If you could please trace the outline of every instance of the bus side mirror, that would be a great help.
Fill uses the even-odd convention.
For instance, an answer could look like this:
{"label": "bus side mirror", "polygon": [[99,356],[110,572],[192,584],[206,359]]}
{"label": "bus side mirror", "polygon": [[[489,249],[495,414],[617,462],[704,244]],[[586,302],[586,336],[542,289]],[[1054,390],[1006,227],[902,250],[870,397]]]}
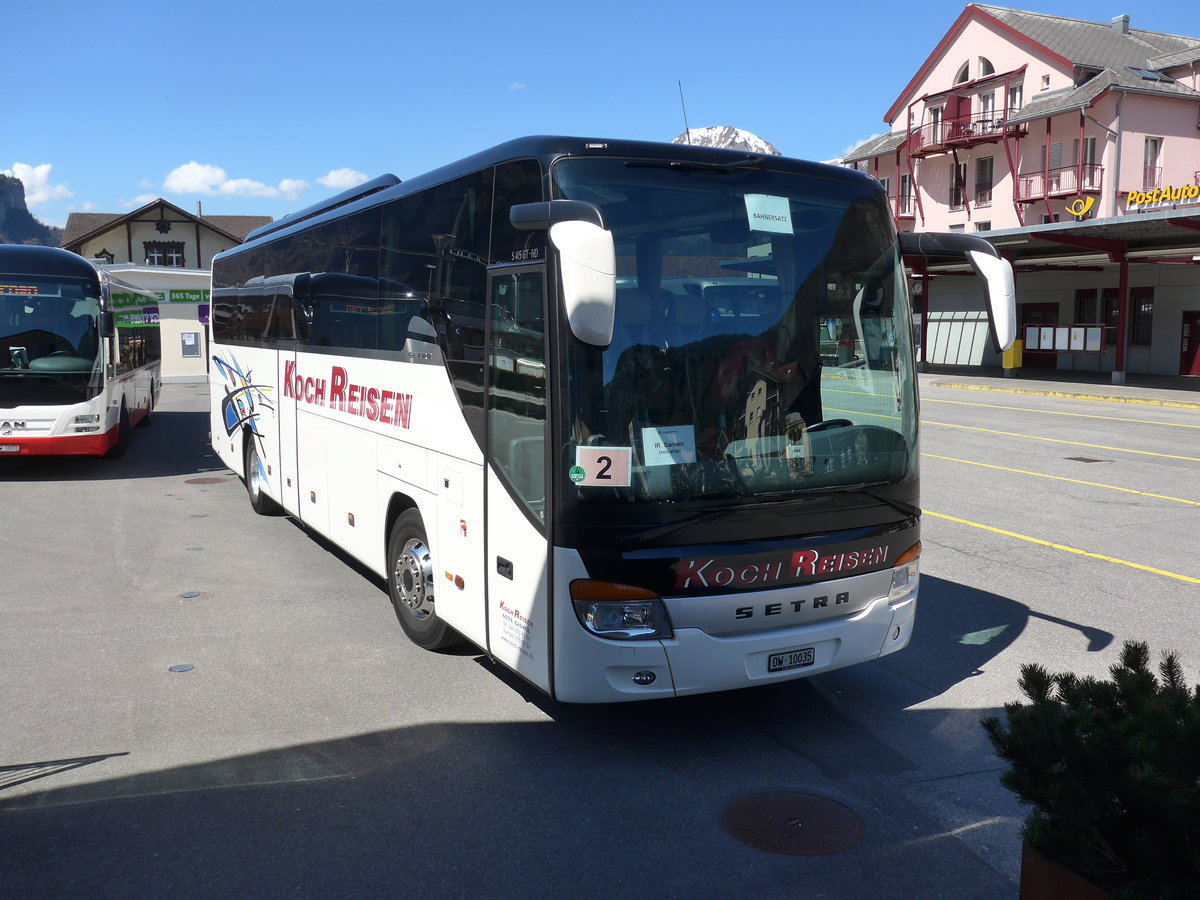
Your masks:
{"label": "bus side mirror", "polygon": [[110,311],[102,311],[99,317],[99,328],[101,336],[106,337],[111,337],[115,336],[115,319],[114,314]]}
{"label": "bus side mirror", "polygon": [[548,230],[549,238],[559,255],[563,303],[569,328],[576,338],[593,346],[606,347],[611,343],[614,329],[616,296],[615,245],[612,233],[604,227],[602,212],[592,204],[580,201],[556,200],[514,206],[510,212],[510,221],[519,230]]}
{"label": "bus side mirror", "polygon": [[616,281],[615,274],[615,247],[612,233],[590,222],[568,221],[553,224],[549,230],[550,240],[559,252],[563,301],[569,326],[574,336],[585,343],[599,347],[607,347],[612,342],[615,318]]}
{"label": "bus side mirror", "polygon": [[984,283],[989,318],[994,347],[998,353],[1010,348],[1016,336],[1015,284],[1011,264],[1000,256],[993,245],[986,240],[969,235],[955,233],[947,234],[920,232],[904,232],[899,235],[900,252],[903,256],[934,257],[964,257]]}
{"label": "bus side mirror", "polygon": [[1015,283],[1012,267],[1008,260],[976,251],[967,251],[966,256],[975,272],[984,281],[995,348],[1000,353],[1012,347],[1016,335]]}

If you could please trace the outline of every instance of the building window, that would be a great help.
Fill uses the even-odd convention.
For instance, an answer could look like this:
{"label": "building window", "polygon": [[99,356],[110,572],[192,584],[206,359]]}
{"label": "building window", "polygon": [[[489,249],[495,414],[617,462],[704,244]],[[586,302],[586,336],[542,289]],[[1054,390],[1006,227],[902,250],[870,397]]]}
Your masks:
{"label": "building window", "polygon": [[1107,327],[1115,330],[1118,322],[1119,310],[1119,290],[1115,288],[1105,288],[1102,293],[1100,313],[1103,317],[1103,324]]}
{"label": "building window", "polygon": [[967,162],[954,165],[951,170],[950,193],[950,209],[962,209],[965,205],[965,187],[967,171]]}
{"label": "building window", "polygon": [[1050,85],[1051,76],[1048,74],[1042,76],[1041,81],[1041,89],[1045,90],[1049,89]]}
{"label": "building window", "polygon": [[943,111],[943,107],[936,107],[930,110],[930,119],[931,123],[928,143],[933,144],[941,144],[943,141],[943,130],[942,125]]}
{"label": "building window", "polygon": [[184,242],[147,241],[143,242],[146,264],[148,266],[155,266],[185,268]]}
{"label": "building window", "polygon": [[1023,84],[1016,84],[1009,89],[1008,102],[1009,114],[1017,113],[1023,106]]}
{"label": "building window", "polygon": [[993,157],[981,157],[976,160],[976,179],[975,183],[976,193],[976,204],[983,206],[990,205],[992,201],[993,175]]}
{"label": "building window", "polygon": [[1148,190],[1161,187],[1161,154],[1163,139],[1159,137],[1146,137],[1144,148],[1144,167],[1143,190]]}
{"label": "building window", "polygon": [[949,226],[949,231],[952,233],[963,233],[965,230],[965,226],[962,224],[954,224]]}
{"label": "building window", "polygon": [[979,57],[979,77],[986,77],[995,74],[995,69],[992,63],[986,57]]}
{"label": "building window", "polygon": [[995,132],[998,128],[995,112],[995,91],[984,94],[980,94],[978,98],[979,111],[975,119],[975,124],[978,131],[985,134]]}
{"label": "building window", "polygon": [[981,232],[990,231],[992,227],[991,221],[978,221],[976,224],[975,229],[977,232]]}
{"label": "building window", "polygon": [[1096,165],[1096,137],[1085,137],[1083,143],[1083,155],[1082,159],[1083,169],[1083,186],[1085,190],[1100,190],[1100,173]]}
{"label": "building window", "polygon": [[957,84],[963,83],[969,80],[969,62],[963,64],[956,77],[954,83]]}
{"label": "building window", "polygon": [[1060,214],[1057,213],[1053,214],[1042,214],[1041,224],[1052,224],[1060,221]]}
{"label": "building window", "polygon": [[1154,287],[1135,287],[1130,289],[1130,341],[1131,345],[1147,346],[1151,345],[1152,322],[1154,299]]}
{"label": "building window", "polygon": [[102,249],[96,254],[95,259],[99,260],[103,260],[105,264],[112,265],[115,261],[115,254],[106,249]]}
{"label": "building window", "polygon": [[1096,313],[1097,291],[1093,289],[1077,289],[1075,293],[1075,311],[1074,324],[1093,324],[1097,322]]}
{"label": "building window", "polygon": [[899,211],[901,215],[913,215],[913,201],[911,187],[911,176],[906,173],[900,175],[899,190]]}

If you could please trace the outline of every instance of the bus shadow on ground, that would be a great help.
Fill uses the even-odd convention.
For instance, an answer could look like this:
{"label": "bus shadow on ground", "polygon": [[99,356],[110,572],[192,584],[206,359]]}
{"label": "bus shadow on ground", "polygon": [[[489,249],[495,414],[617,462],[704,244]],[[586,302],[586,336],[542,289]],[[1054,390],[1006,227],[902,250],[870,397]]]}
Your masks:
{"label": "bus shadow on ground", "polygon": [[155,410],[148,427],[134,427],[126,453],[116,460],[86,456],[0,456],[0,482],[63,482],[134,479],[228,471],[209,445],[210,418],[207,412]]}
{"label": "bus shadow on ground", "polygon": [[[554,704],[480,656],[480,662],[549,716],[546,721],[487,721],[491,711],[480,708],[477,722],[438,721],[438,688],[427,685],[431,722],[73,785],[0,797],[0,882],[16,896],[136,896],[181,893],[203,896],[452,896],[793,897],[800,882],[807,896],[1000,898],[1014,895],[1012,879],[972,852],[914,794],[934,789],[945,771],[964,815],[1019,848],[1015,804],[978,785],[995,782],[997,767],[977,720],[994,708],[913,708],[984,672],[990,660],[1015,642],[1034,613],[1011,599],[925,576],[917,635],[909,648],[879,663],[766,687],[663,701],[595,706]],[[853,851],[822,857],[798,857],[751,851],[724,829],[722,814],[731,803],[767,791],[813,792],[840,801],[863,819],[864,835]],[[1108,633],[1066,621],[1095,652],[1112,643]],[[412,690],[397,670],[397,691]]]}

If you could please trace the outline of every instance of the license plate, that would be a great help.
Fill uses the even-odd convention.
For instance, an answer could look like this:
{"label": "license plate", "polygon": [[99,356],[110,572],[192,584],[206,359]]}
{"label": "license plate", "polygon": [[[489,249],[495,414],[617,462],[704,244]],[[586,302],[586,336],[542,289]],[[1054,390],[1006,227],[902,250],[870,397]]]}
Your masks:
{"label": "license plate", "polygon": [[768,672],[775,672],[810,666],[815,663],[815,648],[805,648],[797,650],[770,654],[768,658]]}
{"label": "license plate", "polygon": [[20,452],[20,446],[11,444],[0,444],[0,453],[16,453]]}

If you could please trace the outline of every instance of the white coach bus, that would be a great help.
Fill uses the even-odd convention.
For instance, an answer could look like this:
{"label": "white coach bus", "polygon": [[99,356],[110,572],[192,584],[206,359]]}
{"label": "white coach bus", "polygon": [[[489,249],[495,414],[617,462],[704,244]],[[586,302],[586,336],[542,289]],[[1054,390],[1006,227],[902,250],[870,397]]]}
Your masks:
{"label": "white coach bus", "polygon": [[513,141],[404,183],[389,175],[263,227],[214,260],[211,389],[213,447],[243,477],[256,512],[287,512],[386,578],[399,622],[413,642],[433,650],[466,640],[560,701],[599,702],[668,697],[776,682],[876,659],[908,644],[916,605],[919,552],[917,390],[903,255],[957,257],[985,278],[997,346],[1008,346],[1014,333],[1011,269],[986,242],[964,235],[898,236],[879,183],[853,170],[710,148],[539,136]]}
{"label": "white coach bus", "polygon": [[147,424],[162,385],[158,298],[152,293],[120,281],[81,257],[62,249],[21,245],[0,245],[0,455],[71,455],[120,456],[128,446],[132,425]]}

